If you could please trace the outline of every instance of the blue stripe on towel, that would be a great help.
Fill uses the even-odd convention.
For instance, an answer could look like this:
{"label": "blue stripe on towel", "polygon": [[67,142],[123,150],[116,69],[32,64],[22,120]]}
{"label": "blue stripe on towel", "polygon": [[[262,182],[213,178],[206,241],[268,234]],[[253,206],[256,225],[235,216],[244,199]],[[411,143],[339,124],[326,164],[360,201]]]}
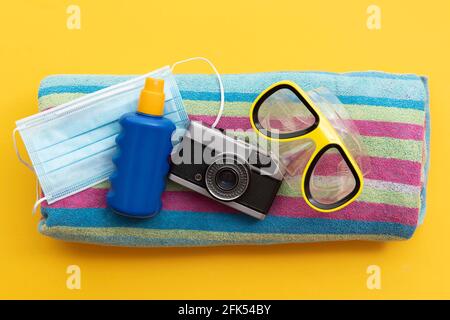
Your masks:
{"label": "blue stripe on towel", "polygon": [[[134,78],[139,75],[69,75],[52,75],[45,78],[41,81],[40,87],[42,88],[63,85],[69,85],[76,86],[80,84],[85,84],[88,82],[100,82],[106,85],[111,85]],[[366,72],[359,72],[337,73],[322,71],[309,71],[303,72],[289,71],[287,72],[269,72],[263,74],[279,74],[296,76],[301,75],[307,77],[313,77],[319,75],[321,75],[331,79],[335,78],[336,76],[340,78],[344,77],[364,79],[383,79],[403,81],[411,81],[411,82],[420,80],[419,76],[412,74],[393,74],[376,71]],[[185,79],[186,77],[197,76],[197,75],[175,74],[176,78]],[[225,78],[236,76],[237,75],[228,75],[226,74],[222,76]],[[252,76],[256,74],[247,74],[247,76]]]}
{"label": "blue stripe on towel", "polygon": [[[402,108],[409,109],[424,110],[425,101],[384,98],[378,98],[362,96],[337,96],[343,104],[353,104],[366,105],[381,106]],[[38,95],[40,97],[57,93],[91,93],[104,88],[100,86],[56,86],[54,87],[48,87],[40,89]],[[220,94],[217,92],[205,92],[185,91],[181,91],[182,99],[191,100],[216,101],[220,100]],[[225,101],[230,102],[253,102],[259,94],[251,93],[225,92]]]}
{"label": "blue stripe on towel", "polygon": [[63,93],[84,93],[86,94],[94,92],[102,89],[108,87],[106,86],[53,86],[51,87],[41,88],[38,93],[38,98],[48,95],[52,94]]}
{"label": "blue stripe on towel", "polygon": [[[425,102],[420,100],[409,100],[385,98],[358,96],[338,96],[340,101],[345,104],[350,104],[367,105],[378,106],[393,107],[409,109],[424,110]],[[213,101],[220,101],[220,94],[217,92],[205,92],[185,91],[181,91],[182,99],[190,100]],[[225,92],[225,101],[230,102],[253,102],[259,94],[247,93]]]}
{"label": "blue stripe on towel", "polygon": [[204,213],[179,211],[163,211],[151,219],[137,220],[119,216],[104,208],[60,209],[43,208],[43,213],[47,216],[46,223],[48,227],[57,226],[80,227],[112,227],[162,229],[168,230],[172,229],[232,232],[292,234],[381,234],[409,238],[413,234],[415,227],[395,223],[351,221],[323,219],[317,218],[293,218],[269,216],[263,221],[258,221],[253,218],[239,214]]}

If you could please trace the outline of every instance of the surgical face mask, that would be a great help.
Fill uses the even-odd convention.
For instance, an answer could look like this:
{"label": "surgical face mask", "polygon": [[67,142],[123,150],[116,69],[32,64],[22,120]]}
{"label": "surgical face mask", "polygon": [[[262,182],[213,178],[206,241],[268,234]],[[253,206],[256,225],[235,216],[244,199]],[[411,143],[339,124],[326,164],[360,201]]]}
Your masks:
{"label": "surgical face mask", "polygon": [[[45,197],[36,202],[33,212],[41,202],[45,200],[50,204],[86,189],[108,179],[115,168],[111,160],[116,150],[115,139],[121,129],[118,121],[124,113],[136,111],[138,101],[141,90],[147,77],[164,79],[165,83],[164,89],[165,95],[164,117],[170,119],[177,127],[177,136],[182,136],[189,122],[176,81],[172,73],[173,68],[176,64],[196,59],[204,60],[211,64],[206,58],[192,58],[177,63],[171,68],[167,66],[144,75],[103,89],[37,114],[17,121],[17,126],[13,133],[14,144],[16,147],[15,136],[16,130],[20,133],[31,160],[32,166],[23,161],[18,152],[19,159],[32,169],[36,174]],[[223,108],[223,86],[219,75],[219,82],[221,90],[221,103],[220,114]],[[219,121],[219,115],[214,125]],[[217,70],[212,66],[217,75]]]}

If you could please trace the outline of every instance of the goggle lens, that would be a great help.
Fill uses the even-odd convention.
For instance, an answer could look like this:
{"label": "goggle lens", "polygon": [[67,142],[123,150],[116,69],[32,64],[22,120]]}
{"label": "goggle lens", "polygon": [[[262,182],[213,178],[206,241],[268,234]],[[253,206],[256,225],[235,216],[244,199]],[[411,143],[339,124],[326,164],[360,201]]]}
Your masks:
{"label": "goggle lens", "polygon": [[331,205],[339,202],[347,197],[355,189],[356,181],[349,167],[339,152],[336,148],[330,148],[319,158],[312,171],[312,175],[308,185],[313,199],[318,202],[325,205]]}
{"label": "goggle lens", "polygon": [[278,134],[281,139],[287,134],[301,135],[313,129],[317,125],[318,117],[314,115],[312,110],[307,106],[306,101],[289,87],[282,87],[272,92],[268,92],[266,96],[260,99],[257,109],[255,122],[258,124],[260,131],[267,132],[269,136],[276,137]]}

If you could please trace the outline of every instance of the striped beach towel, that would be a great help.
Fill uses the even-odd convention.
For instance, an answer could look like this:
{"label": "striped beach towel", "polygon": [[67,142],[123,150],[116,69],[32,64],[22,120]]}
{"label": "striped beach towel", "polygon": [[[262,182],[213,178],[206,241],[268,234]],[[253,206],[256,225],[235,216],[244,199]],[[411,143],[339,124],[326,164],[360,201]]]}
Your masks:
{"label": "striped beach towel", "polygon": [[[425,210],[425,191],[429,154],[429,119],[427,79],[414,75],[401,75],[376,72],[359,72],[339,74],[320,72],[275,72],[270,73],[223,75],[226,102],[224,112],[218,127],[230,130],[251,128],[248,117],[250,105],[260,92],[276,81],[285,80],[294,81],[306,90],[322,87],[328,88],[341,100],[360,132],[371,162],[371,169],[365,178],[365,187],[360,197],[345,209],[329,214],[316,212],[307,206],[298,191],[294,191],[283,183],[268,216],[263,221],[259,221],[170,182],[163,196],[163,211],[153,218],[141,220],[131,219],[114,214],[106,207],[105,196],[110,185],[106,182],[50,205],[44,203],[41,208],[42,216],[39,226],[40,232],[51,237],[71,241],[124,246],[197,246],[243,244],[261,244],[345,240],[397,240],[410,238],[423,219]],[[58,75],[47,77],[42,81],[39,92],[39,107],[40,111],[130,78],[130,76]],[[178,75],[176,78],[187,110],[191,119],[212,124],[218,109],[219,94],[215,75]]]}

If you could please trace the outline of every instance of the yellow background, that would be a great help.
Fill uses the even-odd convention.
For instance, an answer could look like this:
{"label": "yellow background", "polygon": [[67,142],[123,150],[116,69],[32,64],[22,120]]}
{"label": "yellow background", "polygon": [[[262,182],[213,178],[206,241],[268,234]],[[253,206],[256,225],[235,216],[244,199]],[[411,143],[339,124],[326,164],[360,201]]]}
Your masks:
{"label": "yellow background", "polygon": [[[0,246],[0,298],[450,298],[450,206],[449,202],[450,138],[450,1],[330,0],[174,1],[119,1],[57,0],[36,1],[14,0],[0,3],[0,195],[1,199]],[[428,189],[427,218],[410,241],[387,243],[352,242],[269,246],[153,249],[128,249],[64,243],[40,235],[37,230],[38,216],[30,216],[35,196],[34,176],[15,158],[10,135],[16,120],[36,112],[39,80],[50,74],[76,73],[138,74],[197,54],[210,58],[222,73],[236,73],[283,70],[362,71],[370,69],[428,75],[430,79],[432,123],[432,162]],[[382,290],[371,291],[366,288],[366,267],[373,264],[380,265],[382,273]],[[66,267],[71,264],[80,265],[82,273],[82,290],[66,289]],[[366,8],[373,3],[381,7],[382,30],[368,30]],[[66,7],[75,3],[81,7],[81,30],[68,30]],[[201,62],[178,67],[177,72],[211,72]]]}

